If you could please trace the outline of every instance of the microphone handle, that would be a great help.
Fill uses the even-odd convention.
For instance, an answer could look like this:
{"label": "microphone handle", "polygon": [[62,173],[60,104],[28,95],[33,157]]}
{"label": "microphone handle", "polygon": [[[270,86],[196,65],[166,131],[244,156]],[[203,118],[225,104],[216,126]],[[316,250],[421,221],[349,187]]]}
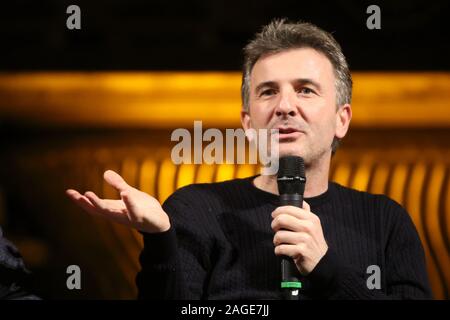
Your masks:
{"label": "microphone handle", "polygon": [[297,207],[302,208],[303,206],[303,195],[299,194],[281,194],[280,197],[280,205],[283,206],[288,206],[288,205]]}
{"label": "microphone handle", "polygon": [[[297,268],[294,262],[291,258],[286,256],[281,256],[281,265],[282,283],[286,283],[287,287],[283,289],[284,299],[289,300],[298,300],[298,294],[301,287],[301,283],[297,276],[295,276],[297,272]],[[285,206],[289,205],[297,207],[302,208],[303,200],[303,195],[299,194],[280,194],[280,205]]]}

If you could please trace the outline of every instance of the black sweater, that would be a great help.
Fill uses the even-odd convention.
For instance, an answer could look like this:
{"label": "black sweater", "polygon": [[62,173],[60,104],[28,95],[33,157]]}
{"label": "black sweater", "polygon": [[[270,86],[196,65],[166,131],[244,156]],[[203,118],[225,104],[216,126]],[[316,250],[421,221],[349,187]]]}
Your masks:
{"label": "black sweater", "polygon": [[[168,198],[163,207],[170,217],[172,226],[167,232],[156,234],[144,234],[144,248],[140,257],[142,269],[138,274],[136,280],[139,291],[139,298],[156,299],[281,299],[280,282],[280,258],[274,254],[273,233],[271,226],[271,213],[278,205],[278,196],[255,188],[252,177],[211,184],[196,184],[181,188]],[[319,196],[304,199],[311,207],[311,211],[319,217],[329,249],[310,274],[301,278],[303,285],[299,299],[425,299],[431,297],[425,265],[424,251],[415,228],[408,214],[399,204],[385,196],[356,191],[331,182],[328,190]],[[373,273],[367,270],[372,264],[380,267],[381,289],[369,289],[366,282]]]}

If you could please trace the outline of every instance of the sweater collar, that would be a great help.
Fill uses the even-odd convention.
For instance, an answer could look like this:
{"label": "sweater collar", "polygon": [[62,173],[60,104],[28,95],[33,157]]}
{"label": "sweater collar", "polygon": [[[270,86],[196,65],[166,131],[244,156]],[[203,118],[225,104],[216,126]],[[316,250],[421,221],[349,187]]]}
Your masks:
{"label": "sweater collar", "polygon": [[[279,195],[257,188],[254,184],[254,179],[260,175],[256,175],[244,179],[249,186],[253,193],[264,200],[274,204],[274,205],[279,206]],[[319,195],[313,197],[305,198],[303,199],[312,207],[318,207],[328,202],[330,198],[331,189],[333,188],[333,184],[329,181],[327,190],[323,193]]]}

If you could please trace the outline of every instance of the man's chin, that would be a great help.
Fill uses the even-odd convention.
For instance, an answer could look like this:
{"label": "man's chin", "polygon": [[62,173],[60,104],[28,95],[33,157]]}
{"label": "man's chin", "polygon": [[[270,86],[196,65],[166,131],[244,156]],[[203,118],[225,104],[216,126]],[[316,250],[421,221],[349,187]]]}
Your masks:
{"label": "man's chin", "polygon": [[304,157],[304,154],[297,148],[292,148],[281,146],[279,148],[279,156],[280,158],[286,156],[295,156]]}

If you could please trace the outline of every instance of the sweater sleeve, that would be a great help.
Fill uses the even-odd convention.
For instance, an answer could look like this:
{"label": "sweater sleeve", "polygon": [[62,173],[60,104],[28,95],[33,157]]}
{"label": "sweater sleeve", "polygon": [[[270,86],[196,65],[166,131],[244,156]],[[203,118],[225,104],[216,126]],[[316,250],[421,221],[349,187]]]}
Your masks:
{"label": "sweater sleeve", "polygon": [[432,297],[427,275],[424,251],[416,229],[408,213],[398,204],[390,200],[385,209],[387,214],[392,214],[392,225],[386,241],[385,252],[385,270],[380,270],[385,278],[384,288],[378,289],[369,289],[366,282],[371,275],[359,270],[341,260],[331,247],[315,268],[307,277],[311,281],[314,293],[318,297],[324,299],[362,299],[366,300],[377,299],[385,300],[408,299],[428,299]]}
{"label": "sweater sleeve", "polygon": [[164,211],[170,216],[171,228],[166,232],[154,234],[143,233],[144,248],[140,256],[141,271],[137,274],[138,299],[162,299],[166,300],[201,299],[203,294],[203,288],[206,281],[209,264],[209,253],[211,242],[203,232],[199,209],[196,209],[195,201],[186,190],[180,189],[170,197],[163,205]]}

